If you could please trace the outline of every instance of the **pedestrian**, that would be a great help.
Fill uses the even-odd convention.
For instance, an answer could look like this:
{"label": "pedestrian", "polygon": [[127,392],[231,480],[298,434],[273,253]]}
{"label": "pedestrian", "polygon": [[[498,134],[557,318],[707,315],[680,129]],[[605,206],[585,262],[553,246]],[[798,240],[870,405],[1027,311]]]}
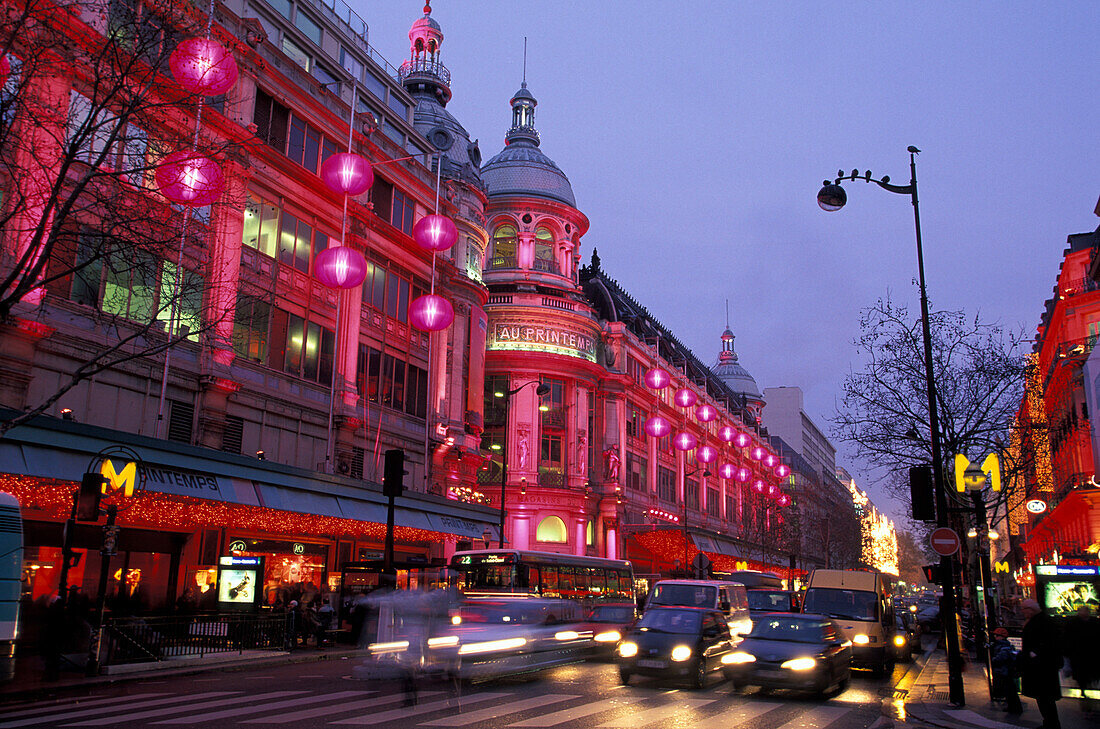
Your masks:
{"label": "pedestrian", "polygon": [[286,624],[285,643],[288,650],[294,650],[297,646],[298,620],[298,602],[295,600],[291,600],[288,605],[286,616]]}
{"label": "pedestrian", "polygon": [[1064,634],[1065,640],[1065,653],[1069,663],[1073,678],[1081,690],[1081,707],[1087,713],[1094,713],[1096,701],[1086,696],[1086,689],[1095,690],[1097,680],[1100,679],[1100,627],[1100,620],[1092,615],[1088,605],[1081,605],[1077,608],[1076,615],[1066,623]]}
{"label": "pedestrian", "polygon": [[321,648],[326,643],[329,633],[332,628],[333,618],[335,614],[334,608],[330,604],[328,598],[323,598],[321,607],[316,612],[316,644],[317,648]]}
{"label": "pedestrian", "polygon": [[1008,639],[1008,630],[1003,627],[997,627],[993,634],[994,640],[991,646],[993,686],[994,696],[1001,699],[1005,702],[1006,710],[1009,714],[1018,715],[1022,713],[1023,707],[1017,689],[1017,652]]}
{"label": "pedestrian", "polygon": [[1057,625],[1035,600],[1029,599],[1021,602],[1021,610],[1026,620],[1023,629],[1022,648],[1019,656],[1023,695],[1035,698],[1043,723],[1039,729],[1061,729],[1056,703],[1061,697],[1059,672],[1063,663]]}

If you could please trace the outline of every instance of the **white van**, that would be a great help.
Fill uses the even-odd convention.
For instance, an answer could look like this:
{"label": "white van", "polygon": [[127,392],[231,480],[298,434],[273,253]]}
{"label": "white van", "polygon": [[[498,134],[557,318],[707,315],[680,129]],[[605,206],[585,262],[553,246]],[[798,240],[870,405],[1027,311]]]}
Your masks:
{"label": "white van", "polygon": [[853,664],[870,667],[878,675],[883,675],[907,640],[897,635],[891,588],[892,577],[873,571],[853,570],[816,569],[811,572],[803,604],[803,612],[825,615],[835,620],[848,640],[853,642]]}
{"label": "white van", "polygon": [[710,580],[698,580],[676,579],[658,581],[653,587],[646,602],[646,607],[657,606],[676,606],[695,607],[719,610],[726,615],[730,631],[737,636],[742,636],[751,631],[752,623],[749,613],[745,586],[741,583]]}

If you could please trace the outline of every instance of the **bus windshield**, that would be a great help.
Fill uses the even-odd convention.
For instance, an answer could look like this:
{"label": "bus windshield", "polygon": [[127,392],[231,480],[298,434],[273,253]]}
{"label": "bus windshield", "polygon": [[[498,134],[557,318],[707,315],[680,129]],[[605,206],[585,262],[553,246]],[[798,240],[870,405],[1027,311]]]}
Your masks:
{"label": "bus windshield", "polygon": [[877,601],[875,593],[867,591],[860,591],[831,588],[811,588],[807,590],[802,612],[822,614],[835,618],[865,621],[873,621],[878,619]]}

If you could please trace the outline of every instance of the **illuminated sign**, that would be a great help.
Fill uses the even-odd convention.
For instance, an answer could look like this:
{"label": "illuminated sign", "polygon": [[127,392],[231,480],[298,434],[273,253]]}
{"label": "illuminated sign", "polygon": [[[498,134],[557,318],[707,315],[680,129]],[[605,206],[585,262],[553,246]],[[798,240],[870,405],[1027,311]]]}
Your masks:
{"label": "illuminated sign", "polygon": [[242,540],[235,540],[230,543],[228,548],[230,552],[242,552],[247,551],[247,547],[246,543]]}
{"label": "illuminated sign", "polygon": [[1026,508],[1030,513],[1037,514],[1041,514],[1047,510],[1047,506],[1046,502],[1040,499],[1031,499],[1026,504]]}
{"label": "illuminated sign", "polygon": [[124,497],[131,497],[136,489],[138,478],[138,468],[135,462],[128,462],[120,469],[116,469],[115,462],[107,457],[100,466],[100,473],[106,480],[103,487],[103,493],[108,494],[121,491]]}
{"label": "illuminated sign", "polygon": [[565,327],[504,322],[499,322],[494,325],[487,348],[491,350],[519,350],[547,352],[582,358],[592,361],[596,361],[596,340],[590,332],[575,331]]}
{"label": "illuminated sign", "polygon": [[999,561],[994,564],[993,568],[995,573],[1006,573],[1010,572],[1009,565],[1003,561]]}
{"label": "illuminated sign", "polygon": [[1035,572],[1041,576],[1053,576],[1070,575],[1083,576],[1081,575],[1096,576],[1100,572],[1100,568],[1096,567],[1088,566],[1056,565],[1035,565]]}
{"label": "illuminated sign", "polygon": [[300,543],[294,543],[292,546],[292,552],[296,555],[300,555],[304,554],[305,550],[305,546]]}
{"label": "illuminated sign", "polygon": [[748,566],[747,562],[743,561],[736,561],[735,564],[735,569],[739,571],[742,570],[747,570]]}
{"label": "illuminated sign", "polygon": [[984,459],[979,470],[976,464],[972,464],[964,454],[955,454],[955,475],[957,491],[962,492],[968,490],[980,490],[988,484],[994,491],[1000,491],[1000,482],[1001,478],[999,459],[996,454],[991,453]]}

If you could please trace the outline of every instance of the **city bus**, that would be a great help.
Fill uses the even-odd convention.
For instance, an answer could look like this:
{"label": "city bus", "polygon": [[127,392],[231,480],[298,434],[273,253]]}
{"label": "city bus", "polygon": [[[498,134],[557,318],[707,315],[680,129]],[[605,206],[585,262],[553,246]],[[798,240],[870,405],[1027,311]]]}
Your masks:
{"label": "city bus", "polygon": [[16,640],[18,636],[19,603],[21,594],[21,579],[23,548],[23,537],[19,504],[14,496],[0,491],[0,682],[14,678]]}

